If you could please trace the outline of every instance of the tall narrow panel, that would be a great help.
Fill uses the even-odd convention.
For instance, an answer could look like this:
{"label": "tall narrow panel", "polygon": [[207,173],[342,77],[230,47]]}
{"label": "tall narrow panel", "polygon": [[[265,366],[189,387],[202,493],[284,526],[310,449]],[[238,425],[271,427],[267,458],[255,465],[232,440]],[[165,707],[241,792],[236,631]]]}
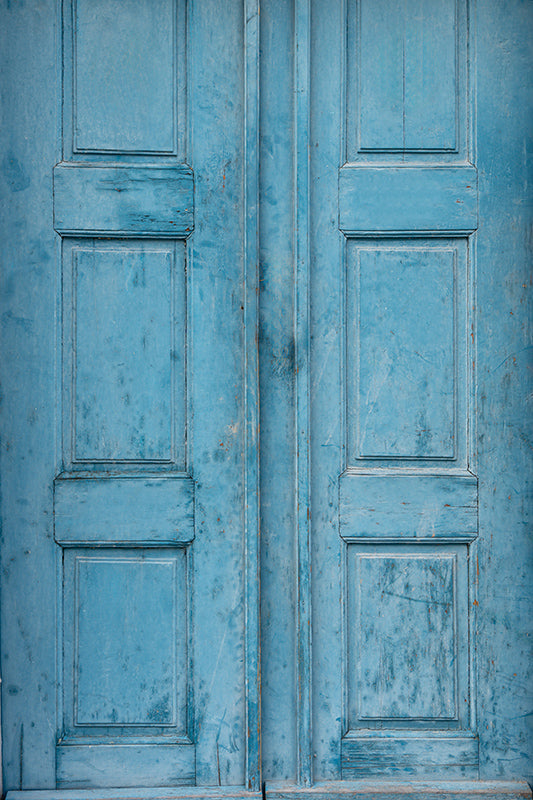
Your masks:
{"label": "tall narrow panel", "polygon": [[173,153],[175,149],[175,108],[176,62],[175,54],[176,12],[174,0],[121,0],[120,4],[113,0],[76,0],[74,7],[74,150],[80,152],[120,152]]}
{"label": "tall narrow panel", "polygon": [[350,424],[357,426],[356,457],[409,458],[453,458],[455,428],[454,369],[454,251],[450,249],[429,249],[384,247],[359,250],[354,296],[349,297],[348,315],[357,315],[354,338],[358,338],[358,353],[353,353],[356,342],[349,340],[348,345],[352,366],[358,375],[349,375],[349,382],[355,382],[356,418],[350,417]]}
{"label": "tall narrow panel", "polygon": [[[457,70],[458,64],[456,6],[456,0],[403,0],[393,3],[388,0],[359,0],[359,57],[360,151],[410,150],[449,151],[457,147]],[[354,49],[349,49],[350,58]]]}
{"label": "tall narrow panel", "polygon": [[444,555],[427,557],[421,556],[360,556],[358,564],[359,601],[357,619],[353,622],[359,628],[360,644],[358,694],[358,716],[360,720],[451,719],[456,716],[455,645],[454,614],[455,603],[454,582],[454,555]]}
{"label": "tall narrow panel", "polygon": [[[170,461],[173,456],[173,376],[177,366],[174,359],[173,332],[173,250],[140,249],[128,244],[111,249],[98,246],[90,250],[74,250],[74,298],[75,353],[74,388],[75,414],[74,439],[75,461],[115,460],[120,461]],[[183,330],[183,319],[178,320],[178,329]],[[179,382],[183,391],[183,374],[179,374]]]}
{"label": "tall narrow panel", "polygon": [[176,595],[177,587],[176,558],[160,559],[146,559],[140,556],[103,558],[96,556],[79,558],[76,565],[76,582],[75,725],[177,725],[176,687],[176,637],[181,626],[180,635],[184,635],[185,619],[177,620]]}

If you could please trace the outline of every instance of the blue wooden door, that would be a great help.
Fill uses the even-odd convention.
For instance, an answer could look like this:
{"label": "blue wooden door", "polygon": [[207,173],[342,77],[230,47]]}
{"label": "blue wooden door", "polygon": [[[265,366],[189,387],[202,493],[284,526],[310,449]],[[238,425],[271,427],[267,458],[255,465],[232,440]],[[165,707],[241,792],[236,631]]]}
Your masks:
{"label": "blue wooden door", "polygon": [[[527,391],[531,341],[524,315],[531,274],[526,245],[530,95],[525,79],[532,5],[523,3],[362,0],[295,2],[289,13],[280,1],[261,13],[266,41],[285,54],[293,42],[293,84],[282,84],[283,59],[264,65],[262,170],[265,205],[261,218],[264,267],[262,421],[263,663],[263,760],[268,798],[343,798],[530,797],[532,739],[527,721],[531,704],[531,545],[527,498],[529,472]],[[293,406],[283,403],[286,366],[293,358],[295,377]],[[275,301],[294,319],[292,342],[274,310]],[[282,453],[282,426],[294,440],[295,467]],[[293,156],[293,187],[284,174],[284,151]],[[289,498],[271,478],[275,466],[287,480]],[[294,279],[294,297],[279,289],[279,275]],[[282,778],[300,783],[294,790],[275,782]],[[285,199],[293,189],[290,224]],[[282,659],[280,637],[289,644]],[[284,110],[294,96],[292,117]],[[292,274],[283,265],[292,254]],[[294,625],[285,623],[295,607]]]}
{"label": "blue wooden door", "polygon": [[[244,60],[253,61],[253,4],[249,4],[246,51],[244,47],[244,10],[241,2],[188,4],[183,0],[66,0],[4,10],[9,40],[7,112],[14,125],[4,164],[9,183],[9,246],[6,260],[4,355],[11,382],[3,432],[12,456],[2,472],[5,521],[2,642],[4,783],[7,789],[232,785],[259,790],[257,720],[257,580],[246,582],[257,573],[254,474],[255,431],[253,353],[245,351],[256,323],[243,285],[255,300],[254,273],[245,276],[245,263],[254,266],[253,240],[244,252],[244,215],[253,182],[253,151],[244,138]],[[32,132],[26,106],[41,132]],[[20,82],[24,70],[30,75],[24,91]]]}
{"label": "blue wooden door", "polygon": [[[512,325],[530,284],[525,229],[528,88],[523,80],[527,4],[470,3],[451,0],[346,0],[344,4],[295,2],[295,320],[296,554],[293,561],[298,580],[295,640],[298,681],[294,697],[296,752],[284,761],[303,785],[322,781],[323,797],[415,797],[458,796],[531,796],[527,785],[478,786],[479,778],[524,778],[531,773],[531,738],[523,715],[529,714],[529,630],[531,547],[527,526],[527,444],[518,444],[517,429],[524,431],[526,362],[531,344],[523,324]],[[275,713],[274,685],[265,697],[264,715]],[[273,799],[291,796],[276,784],[269,786]],[[518,372],[499,377],[498,371],[512,364]],[[515,120],[514,134],[502,121],[505,115]],[[418,788],[412,781],[438,781]]]}
{"label": "blue wooden door", "polygon": [[222,0],[35,0],[3,4],[2,248],[1,641],[3,786],[9,800],[162,800],[173,798],[297,800],[531,798],[530,680],[531,541],[528,520],[527,366],[531,345],[525,298],[531,283],[527,252],[528,144],[531,5],[521,0],[262,0]]}

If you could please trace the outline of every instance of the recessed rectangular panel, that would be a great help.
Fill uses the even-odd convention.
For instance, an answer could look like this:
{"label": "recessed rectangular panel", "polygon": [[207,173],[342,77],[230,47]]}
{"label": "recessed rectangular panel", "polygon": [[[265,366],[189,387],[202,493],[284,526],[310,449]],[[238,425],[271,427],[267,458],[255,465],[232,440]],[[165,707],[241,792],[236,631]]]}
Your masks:
{"label": "recessed rectangular panel", "polygon": [[[184,331],[185,325],[184,276],[176,276],[174,247],[148,247],[118,243],[112,246],[95,245],[91,248],[78,248],[73,251],[73,390],[72,437],[73,460],[80,463],[104,461],[133,462],[173,462],[177,448],[183,458],[184,423],[183,414],[185,385],[184,368]],[[178,442],[174,441],[174,411],[181,422]],[[175,293],[180,306],[175,309]]]}
{"label": "recessed rectangular panel", "polygon": [[347,549],[347,734],[356,735],[365,730],[417,730],[433,736],[439,731],[463,730],[468,728],[470,720],[468,573],[468,546],[464,544],[348,544]]}
{"label": "recessed rectangular panel", "polygon": [[105,152],[174,153],[176,145],[175,118],[176,56],[176,8],[174,0],[123,0],[119,3],[109,0],[75,0],[73,8],[74,60],[74,152]]}
{"label": "recessed rectangular panel", "polygon": [[391,246],[359,250],[355,296],[356,308],[349,308],[347,313],[358,315],[358,332],[357,375],[352,378],[356,383],[357,457],[406,458],[454,458],[455,398],[454,309],[455,305],[454,250],[448,249],[402,248]]}
{"label": "recessed rectangular panel", "polygon": [[174,741],[187,742],[188,630],[188,602],[187,553],[184,547],[143,549],[139,547],[109,548],[71,547],[63,552],[63,738],[66,746],[76,743],[88,746],[94,743],[109,744],[121,742],[132,744],[165,742],[164,736],[172,736]]}
{"label": "recessed rectangular panel", "polygon": [[358,714],[360,720],[409,719],[454,719],[456,715],[455,592],[455,559],[453,555],[427,556],[369,555],[359,557],[357,569],[359,590],[357,619],[353,621],[359,627],[360,645],[358,700]]}
{"label": "recessed rectangular panel", "polygon": [[148,559],[141,555],[134,557],[81,557],[76,560],[75,635],[76,642],[75,663],[75,725],[125,726],[134,725],[177,726],[176,675],[177,636],[186,637],[186,620],[177,618],[177,591],[183,591],[183,573],[178,584],[177,559],[183,551],[171,558]]}
{"label": "recessed rectangular panel", "polygon": [[359,47],[349,47],[349,58],[359,53],[360,119],[360,151],[407,151],[411,150],[454,151],[457,145],[458,28],[456,16],[456,0],[408,0],[392,3],[387,0],[359,0]]}

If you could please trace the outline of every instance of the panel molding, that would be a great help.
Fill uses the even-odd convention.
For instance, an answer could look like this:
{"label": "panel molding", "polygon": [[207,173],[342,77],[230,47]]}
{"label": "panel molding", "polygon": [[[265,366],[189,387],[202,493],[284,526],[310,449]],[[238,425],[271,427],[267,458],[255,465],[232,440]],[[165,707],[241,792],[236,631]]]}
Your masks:
{"label": "panel molding", "polygon": [[[119,771],[124,786],[142,783],[152,786],[163,780],[169,785],[189,785],[195,783],[195,748],[189,735],[193,706],[189,655],[191,648],[191,578],[187,546],[171,547],[164,545],[146,550],[144,543],[118,547],[113,543],[105,548],[84,544],[63,549],[57,559],[62,588],[58,595],[59,608],[58,717],[62,725],[56,746],[57,784],[59,788],[100,787],[113,786]],[[157,660],[142,676],[136,667],[147,641],[131,640],[137,630],[117,620],[117,631],[113,627],[113,615],[119,614],[128,592],[113,600],[113,591],[117,580],[133,588],[132,581],[140,569],[151,582],[157,579],[155,569],[165,569],[165,608],[171,604],[170,615],[165,615],[173,633],[165,632],[165,619],[158,619],[159,633],[154,630],[154,637],[166,637],[166,658],[171,670],[164,687],[158,677],[162,667]],[[80,576],[85,570],[86,591],[100,573],[100,583],[113,568],[121,570],[112,581],[92,598],[81,590]],[[117,683],[122,674],[120,660],[125,658],[132,675],[128,685],[129,699]],[[90,669],[91,658],[99,658],[99,648],[91,646],[91,639],[100,636],[106,655],[105,663]],[[140,597],[130,611],[145,626],[150,623]],[[86,682],[85,717],[79,718],[80,678]],[[145,709],[143,719],[127,718],[136,708],[136,694],[143,699]],[[159,718],[159,703],[169,704],[172,719]],[[116,651],[115,637],[125,636],[125,650]],[[85,718],[90,706],[101,716],[92,721]],[[113,687],[120,692],[119,707],[113,704]],[[154,694],[149,685],[155,681],[159,694]],[[155,618],[164,606],[158,603],[158,610],[150,612]],[[92,684],[101,672],[103,684]],[[109,591],[109,603],[101,598]]]}
{"label": "panel molding", "polygon": [[294,189],[294,221],[295,237],[294,260],[294,332],[296,372],[295,377],[295,471],[296,475],[295,496],[295,509],[297,552],[297,621],[296,628],[298,673],[297,678],[297,779],[299,784],[311,785],[313,781],[312,682],[312,644],[311,523],[310,473],[311,469],[310,440],[310,254],[309,250],[310,212],[310,170],[309,161],[310,101],[311,15],[310,0],[295,0],[294,9],[294,151],[295,156]]}
{"label": "panel molding", "polygon": [[[347,459],[351,467],[366,462],[414,462],[421,464],[461,461],[466,467],[466,371],[467,311],[466,288],[468,268],[468,253],[464,240],[442,238],[416,241],[377,239],[350,239],[347,245],[346,274],[346,341]],[[427,303],[423,302],[422,292],[428,292]],[[437,336],[434,327],[440,323],[440,330]],[[412,392],[409,401],[405,391]]]}
{"label": "panel molding", "polygon": [[[62,0],[63,46],[62,50],[63,94],[62,110],[64,135],[63,139],[64,159],[70,159],[74,156],[91,160],[100,156],[109,157],[115,154],[130,158],[147,156],[170,159],[185,158],[187,120],[187,21],[186,0],[172,0],[169,6],[170,25],[166,24],[166,36],[171,39],[167,51],[167,79],[165,108],[168,112],[165,116],[171,115],[171,123],[167,131],[166,142],[161,138],[156,146],[147,141],[141,144],[131,141],[104,143],[80,141],[79,120],[77,110],[79,95],[79,70],[77,66],[77,10],[80,0]],[[156,113],[161,114],[162,99],[160,95]],[[132,136],[135,140],[135,131],[131,130]],[[137,102],[137,113],[140,106]]]}
{"label": "panel molding", "polygon": [[[376,161],[421,160],[455,162],[468,159],[472,149],[470,96],[471,90],[472,23],[467,3],[453,2],[448,10],[448,22],[453,15],[454,32],[448,31],[448,45],[453,38],[453,53],[448,52],[447,74],[448,112],[453,108],[453,120],[448,119],[448,140],[439,143],[434,131],[426,143],[413,141],[422,136],[423,121],[430,129],[444,122],[444,118],[416,119],[417,107],[412,115],[406,107],[411,99],[424,103],[424,92],[431,92],[431,87],[415,87],[409,92],[409,63],[420,63],[423,53],[414,53],[409,60],[409,49],[429,47],[429,60],[434,56],[435,47],[424,41],[424,32],[413,23],[408,31],[401,4],[396,9],[397,19],[389,11],[380,18],[381,7],[374,8],[371,20],[374,30],[367,30],[367,42],[379,49],[379,56],[373,48],[368,59],[371,64],[379,65],[382,74],[370,74],[368,78],[374,98],[376,90],[395,87],[395,95],[382,98],[381,112],[388,110],[388,118],[376,111],[381,123],[388,123],[390,140],[382,133],[381,142],[365,143],[362,133],[362,117],[365,109],[363,84],[366,71],[362,63],[365,52],[362,40],[363,32],[363,0],[347,0],[345,7],[346,35],[344,61],[345,77],[344,123],[346,130],[346,160],[371,163]],[[436,95],[440,93],[440,108],[443,112],[444,86],[442,80],[432,91],[432,99],[438,107]],[[397,52],[384,35],[388,26]],[[437,42],[437,47],[444,44],[445,36],[441,35]],[[441,51],[441,63],[445,54]]]}
{"label": "panel molding", "polygon": [[[453,725],[459,723],[459,665],[463,660],[459,652],[457,632],[457,613],[460,593],[464,596],[464,579],[458,583],[459,553],[426,548],[426,552],[412,552],[407,547],[398,552],[389,548],[380,552],[373,548],[371,552],[358,552],[355,556],[353,579],[358,586],[353,588],[350,606],[352,617],[350,628],[355,644],[350,648],[348,673],[351,692],[349,717],[361,727],[373,728],[406,726],[423,729],[433,725]],[[406,664],[406,645],[410,654],[416,641],[418,646],[414,663]],[[428,587],[428,580],[432,572],[435,578]],[[435,669],[438,661],[441,671],[438,675]],[[387,679],[383,679],[383,669],[387,670]],[[354,660],[358,664],[353,677]],[[392,636],[396,636],[395,644],[390,643]],[[379,651],[379,664],[375,659]]]}
{"label": "panel molding", "polygon": [[[61,336],[62,350],[62,412],[61,455],[63,471],[113,474],[146,472],[167,473],[186,472],[188,429],[188,335],[188,282],[185,242],[164,240],[107,240],[67,239],[62,244]],[[110,296],[105,320],[92,336],[92,325],[97,326],[101,304],[93,299],[103,285]],[[133,298],[141,307],[134,320],[125,318],[123,298]],[[136,374],[135,347],[147,381],[131,380]],[[83,433],[88,437],[88,450],[77,453],[77,444]],[[140,295],[147,292],[151,298],[152,313]],[[136,433],[136,420],[144,421],[144,432]],[[123,410],[122,424],[116,426],[118,406]],[[151,296],[155,293],[169,294],[159,303]],[[88,333],[80,330],[80,309]],[[106,336],[114,340],[114,347],[107,348]],[[86,417],[78,405],[88,406]],[[94,349],[100,346],[100,355],[94,357]],[[116,281],[112,281],[111,268],[116,272]],[[159,267],[169,271],[165,279]],[[167,408],[161,408],[160,393]],[[121,279],[124,287],[114,286]],[[86,292],[80,291],[80,283],[85,286]],[[154,314],[154,304],[161,306]],[[166,306],[166,320],[161,314]],[[164,359],[166,371],[160,366]],[[80,358],[80,348],[86,357]],[[80,269],[81,260],[87,263]]]}
{"label": "panel molding", "polygon": [[[173,638],[170,649],[174,656],[172,675],[173,689],[177,684],[178,670],[175,658],[177,650],[177,636],[179,620],[178,607],[178,566],[176,554],[185,552],[174,550],[172,555],[146,559],[139,551],[104,551],[106,555],[85,550],[73,554],[72,566],[73,578],[74,677],[72,688],[72,739],[78,732],[90,730],[126,729],[137,730],[141,727],[147,729],[177,729],[180,725],[175,691],[168,691],[168,701],[150,716],[144,708],[145,719],[126,719],[132,709],[116,712],[117,697],[109,685],[110,669],[106,670],[107,689],[105,698],[98,693],[101,709],[89,707],[95,699],[93,683],[103,678],[97,675],[98,667],[93,665],[90,671],[89,684],[87,684],[87,671],[79,668],[83,661],[83,651],[87,657],[87,638],[91,630],[84,630],[86,624],[84,620],[87,604],[98,601],[98,597],[92,598],[87,590],[90,583],[95,581],[98,569],[113,575],[113,582],[117,582],[118,573],[136,569],[146,571],[147,566],[170,574],[172,591],[172,614],[166,633]],[[112,716],[105,708],[102,714],[102,700],[108,707],[110,702],[113,706]],[[153,683],[160,683],[161,691],[164,677],[160,674]],[[98,640],[102,638],[102,622],[100,618]],[[186,630],[186,614],[182,613],[182,622]],[[160,648],[159,653],[162,661],[166,654]],[[140,713],[138,701],[135,705],[135,712]],[[182,587],[187,582],[180,575]],[[157,588],[161,589],[162,574]],[[152,591],[156,588],[152,580]],[[100,580],[100,594],[103,588]],[[133,656],[130,651],[128,661]],[[121,696],[118,702],[124,702]],[[64,736],[63,741],[70,737]]]}
{"label": "panel molding", "polygon": [[[397,542],[386,544],[371,542],[349,544],[345,549],[346,598],[345,605],[346,676],[344,728],[354,737],[377,735],[384,736],[433,737],[459,731],[471,734],[474,716],[473,712],[472,669],[470,658],[470,628],[469,551],[466,543],[445,544],[431,540],[424,543]],[[433,677],[427,678],[424,668],[424,658]],[[418,638],[417,655],[413,659],[412,648]],[[367,713],[372,705],[376,713]]]}
{"label": "panel molding", "polygon": [[260,495],[259,452],[260,411],[259,400],[259,297],[260,293],[259,274],[259,154],[260,76],[259,72],[260,30],[259,0],[243,0],[245,61],[244,166],[244,383],[244,411],[245,421],[244,444],[245,460],[244,483],[245,557],[245,631],[246,731],[246,747],[245,784],[249,790],[259,791],[262,785],[261,742],[261,724],[260,597]]}

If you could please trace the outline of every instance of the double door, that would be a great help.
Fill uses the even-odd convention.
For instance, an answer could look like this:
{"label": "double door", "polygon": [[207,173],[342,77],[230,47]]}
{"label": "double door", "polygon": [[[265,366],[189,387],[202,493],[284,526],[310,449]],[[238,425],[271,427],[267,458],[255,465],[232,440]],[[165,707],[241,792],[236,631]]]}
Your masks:
{"label": "double door", "polygon": [[525,451],[521,402],[527,353],[523,295],[528,283],[524,246],[527,6],[453,0],[371,0],[270,2],[203,0],[45,0],[5,9],[6,94],[3,331],[4,408],[2,467],[2,736],[4,785],[9,798],[82,797],[93,788],[110,797],[262,797],[303,797],[317,781],[327,797],[348,796],[371,780],[384,798],[414,779],[470,794],[479,779],[508,779],[483,789],[524,798],[527,773],[525,605],[530,552],[524,524]]}

